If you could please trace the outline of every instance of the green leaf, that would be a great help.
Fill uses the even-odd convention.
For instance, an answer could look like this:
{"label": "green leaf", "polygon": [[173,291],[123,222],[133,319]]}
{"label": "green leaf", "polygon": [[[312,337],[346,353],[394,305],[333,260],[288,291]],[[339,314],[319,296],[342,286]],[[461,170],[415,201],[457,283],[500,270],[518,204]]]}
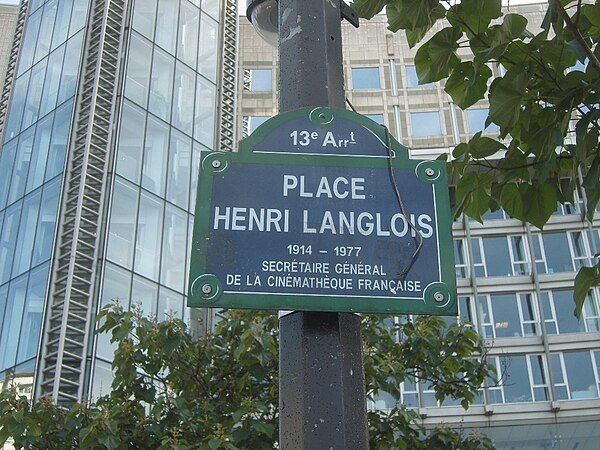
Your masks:
{"label": "green leaf", "polygon": [[524,207],[522,198],[517,185],[513,183],[508,183],[510,184],[505,184],[501,191],[500,202],[504,210],[512,217],[518,218],[523,216],[523,211]]}
{"label": "green leaf", "polygon": [[555,210],[558,201],[556,187],[547,184],[539,185],[532,185],[525,183],[517,185],[511,184],[506,185],[502,190],[501,197],[501,203],[503,207],[510,216],[523,221],[528,222],[541,229]]}
{"label": "green leaf", "polygon": [[450,69],[457,65],[460,61],[456,54],[458,47],[458,41],[462,34],[459,28],[447,27],[438,32],[428,41],[420,47],[415,56],[415,64],[417,73],[420,83],[426,83],[438,81],[448,76]]}
{"label": "green leaf", "polygon": [[457,202],[464,204],[464,212],[477,221],[482,222],[481,216],[488,210],[489,206],[491,185],[494,178],[489,173],[468,172],[461,177],[457,184],[456,192]]}
{"label": "green leaf", "polygon": [[488,120],[486,122],[486,126],[493,122],[500,126],[501,133],[501,137],[506,136],[518,122],[520,118],[521,108],[528,83],[530,79],[529,75],[524,67],[519,65],[509,69],[504,77],[493,82],[490,88],[490,94],[489,98],[490,104]]}
{"label": "green leaf", "polygon": [[600,285],[600,263],[599,263],[592,267],[582,267],[576,276],[575,281],[574,293],[575,309],[574,313],[577,318],[580,319],[584,304],[590,289],[596,286]]}
{"label": "green leaf", "polygon": [[392,2],[388,5],[386,9],[389,27],[391,31],[395,32],[401,29],[405,29],[412,30],[427,27],[431,28],[432,24],[439,18],[439,8],[443,9],[437,0],[404,0]]}
{"label": "green leaf", "polygon": [[382,11],[385,6],[388,2],[388,0],[355,0],[350,5],[359,16],[366,19],[370,19],[377,14]]}
{"label": "green leaf", "polygon": [[501,0],[463,0],[458,4],[453,6],[448,14],[448,18],[451,24],[462,27],[463,31],[469,35],[477,34],[486,31],[491,21],[501,16]]}
{"label": "green leaf", "polygon": [[454,101],[461,109],[465,109],[473,105],[479,100],[483,99],[487,89],[487,81],[492,75],[492,71],[487,65],[477,66],[470,62],[463,62],[455,67],[447,81],[445,87],[445,91],[452,97]]}

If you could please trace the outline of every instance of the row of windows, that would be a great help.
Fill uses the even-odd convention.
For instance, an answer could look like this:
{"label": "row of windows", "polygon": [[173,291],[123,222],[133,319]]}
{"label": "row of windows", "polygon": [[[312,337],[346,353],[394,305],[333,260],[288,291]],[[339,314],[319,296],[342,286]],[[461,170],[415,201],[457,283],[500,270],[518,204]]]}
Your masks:
{"label": "row of windows", "polygon": [[582,318],[578,320],[573,314],[574,306],[574,291],[569,289],[542,290],[539,295],[534,292],[502,293],[479,295],[476,302],[474,298],[467,296],[459,298],[460,319],[466,323],[471,323],[481,331],[483,337],[490,339],[513,337],[538,336],[542,334],[542,316],[545,330],[548,335],[585,332],[600,332],[600,310],[597,292],[591,293],[584,305]]}
{"label": "row of windows", "polygon": [[43,0],[37,0],[31,2],[29,15],[23,41],[21,46],[19,64],[17,74],[19,76],[61,45],[69,38],[73,36],[84,27],[89,3],[87,0],[47,0],[42,8]]}
{"label": "row of windows", "polygon": [[[551,399],[549,375],[551,369],[553,384],[553,400],[572,400],[598,398],[600,386],[600,351],[576,351],[550,353],[550,366],[545,355],[537,354],[501,356],[488,357],[488,361],[495,367],[500,380],[488,380],[486,391],[488,404],[516,403],[547,401]],[[442,405],[436,400],[434,391],[429,383],[411,380],[407,380],[401,384],[401,404],[412,407],[420,407],[455,406],[459,404],[458,400],[446,399]],[[389,394],[382,392],[375,398],[374,406],[378,408],[392,408],[398,405]],[[483,404],[485,399],[483,388],[472,404]]]}
{"label": "row of windows", "polygon": [[0,214],[0,285],[26,272],[31,268],[49,259],[51,254],[60,190],[60,181],[58,177],[51,182],[44,185],[43,189],[38,189],[12,205]]}
{"label": "row of windows", "polygon": [[[377,89],[381,89],[380,75],[380,71],[379,67],[361,67],[359,68],[351,68],[351,89],[356,90]],[[244,90],[257,91],[269,91],[273,89],[273,82],[272,69],[262,68],[258,69],[244,69],[243,80]],[[413,65],[404,65],[405,79],[405,86],[409,88],[428,87],[435,86],[435,83],[431,83],[419,84],[415,66]]]}
{"label": "row of windows", "polygon": [[192,229],[192,216],[186,212],[143,190],[117,177],[114,187],[107,251],[107,259],[127,268],[132,268],[137,273],[179,292],[184,292],[188,242],[188,236]]}
{"label": "row of windows", "polygon": [[200,155],[200,151],[208,149],[195,142],[191,138],[132,104],[126,101],[123,108],[118,147],[117,173],[134,183],[186,210],[192,211],[195,203],[195,189]]}
{"label": "row of windows", "polygon": [[135,5],[133,21],[133,28],[162,49],[163,59],[165,53],[173,56],[214,83],[216,82],[218,37],[218,22],[221,2],[217,0],[203,0],[201,6],[199,0],[190,1],[170,0],[138,0]]}
{"label": "row of windows", "polygon": [[[439,136],[443,136],[442,121],[440,111],[423,111],[419,112],[412,112],[406,113],[410,122],[411,137]],[[499,129],[494,123],[486,127],[485,122],[489,112],[488,108],[473,108],[465,111],[467,120],[466,124],[469,133],[473,134],[480,131],[493,132]],[[247,124],[247,133],[253,132],[256,128],[271,116],[245,116],[244,119]],[[369,117],[373,116],[377,117],[376,122],[384,124],[384,114],[364,114]]]}
{"label": "row of windows", "polygon": [[0,337],[0,370],[13,366],[18,362],[22,362],[36,355],[45,299],[48,273],[48,262],[0,287],[0,330],[2,330]]}
{"label": "row of windows", "polygon": [[[189,136],[208,146],[212,146],[214,137],[215,117],[214,101],[216,94],[216,85],[197,73],[161,49],[135,33],[132,33],[129,52],[129,59],[126,79],[125,96],[164,121],[168,122]],[[137,129],[131,128],[130,134],[134,133]]]}
{"label": "row of windows", "polygon": [[81,31],[40,61],[29,70],[19,76],[15,82],[4,140],[6,142],[15,137],[23,130],[27,129],[39,119],[73,96],[76,88],[77,66],[73,61],[78,61],[81,50],[82,41],[84,33]]}
{"label": "row of windows", "polygon": [[524,235],[493,236],[473,237],[468,242],[466,238],[459,238],[454,240],[454,249],[456,273],[458,278],[469,278],[471,269],[476,277],[531,275],[534,263],[538,273],[543,274],[576,271],[583,266],[590,266],[592,262],[593,249],[596,244],[591,240],[597,238],[585,231],[558,231],[554,232],[533,233],[530,238]]}
{"label": "row of windows", "polygon": [[44,183],[62,172],[64,164],[72,106],[72,100],[64,104],[53,113],[49,114],[37,123],[37,127],[31,127],[15,139],[4,145],[0,157],[0,211],[20,198],[36,189]]}

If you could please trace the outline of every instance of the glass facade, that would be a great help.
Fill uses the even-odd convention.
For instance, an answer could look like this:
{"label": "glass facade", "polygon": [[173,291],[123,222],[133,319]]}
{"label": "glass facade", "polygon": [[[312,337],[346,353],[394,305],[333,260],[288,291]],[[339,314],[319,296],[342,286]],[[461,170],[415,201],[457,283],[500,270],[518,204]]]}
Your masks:
{"label": "glass facade", "polygon": [[[184,304],[188,260],[200,151],[216,149],[217,89],[220,67],[222,2],[218,0],[137,0],[128,3],[130,22],[124,26],[122,91],[114,105],[115,130],[111,154],[114,158],[108,184],[104,251],[99,262],[101,277],[96,305],[100,307],[116,299],[130,307],[138,306],[146,313],[162,318],[172,315],[190,320]],[[62,185],[69,148],[90,3],[85,0],[31,0],[0,153],[0,370],[33,370],[39,349],[40,335],[52,272],[51,256],[55,245]],[[96,345],[94,377],[100,383],[91,390],[97,393],[107,386],[113,349],[105,336],[100,336]]]}
{"label": "glass facade", "polygon": [[48,0],[31,2],[26,23],[11,102],[8,109],[0,157],[0,325],[0,373],[14,368],[33,370],[38,347],[49,277],[50,261],[53,247],[61,185],[73,113],[73,107],[83,43],[85,21],[89,1]]}
{"label": "glass facade", "polygon": [[[137,0],[134,6],[132,23],[128,30],[128,48],[124,74],[125,84],[115,153],[116,163],[108,228],[101,306],[117,299],[131,308],[139,308],[146,314],[163,319],[168,315],[190,320],[184,304],[187,279],[189,246],[192,231],[200,151],[215,149],[217,75],[219,47],[218,34],[221,1],[157,0]],[[113,349],[105,335],[98,338],[93,382],[105,385]]]}

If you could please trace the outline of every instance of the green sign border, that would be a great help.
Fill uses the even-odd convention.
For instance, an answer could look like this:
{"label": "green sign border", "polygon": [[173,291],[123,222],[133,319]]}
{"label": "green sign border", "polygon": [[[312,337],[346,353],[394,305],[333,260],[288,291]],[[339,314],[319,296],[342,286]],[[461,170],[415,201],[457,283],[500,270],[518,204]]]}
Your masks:
{"label": "green sign border", "polygon": [[377,297],[329,296],[228,292],[224,292],[221,282],[214,276],[205,272],[206,267],[207,239],[209,228],[213,182],[213,176],[226,171],[231,164],[296,165],[348,168],[389,168],[389,157],[299,154],[281,153],[252,153],[253,148],[282,124],[308,114],[312,121],[331,123],[338,117],[347,118],[368,129],[384,143],[389,141],[384,128],[367,117],[349,111],[326,108],[305,108],[273,117],[264,123],[248,138],[240,141],[238,153],[202,152],[198,182],[190,269],[188,307],[208,307],[254,309],[303,310],[319,311],[448,315],[458,315],[456,280],[451,229],[451,211],[448,196],[448,186],[445,162],[433,160],[412,160],[408,158],[408,149],[389,136],[395,156],[393,160],[394,169],[414,169],[420,179],[433,185],[436,202],[441,281],[427,286],[424,292],[424,299]]}

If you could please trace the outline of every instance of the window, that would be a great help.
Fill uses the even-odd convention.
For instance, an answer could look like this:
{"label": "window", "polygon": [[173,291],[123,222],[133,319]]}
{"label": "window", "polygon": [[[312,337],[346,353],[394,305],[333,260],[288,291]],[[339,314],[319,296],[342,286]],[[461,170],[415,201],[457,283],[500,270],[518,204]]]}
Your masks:
{"label": "window", "polygon": [[248,123],[249,133],[251,133],[255,131],[261,124],[267,121],[270,117],[271,116],[248,116]]}
{"label": "window", "polygon": [[546,401],[549,397],[548,392],[547,371],[543,355],[531,354],[533,355],[513,355],[506,357],[494,357],[490,358],[490,363],[495,364],[500,378],[497,386],[490,387],[488,390],[491,403],[517,403],[537,401]]}
{"label": "window", "polygon": [[467,119],[468,129],[469,133],[476,133],[480,131],[492,132],[500,130],[496,124],[492,123],[486,127],[485,123],[489,113],[489,108],[477,108],[475,109],[469,109],[466,111],[467,115]]}
{"label": "window", "polygon": [[410,113],[412,135],[416,137],[421,136],[438,136],[442,135],[440,116],[439,111],[434,111],[430,112],[414,112]]}
{"label": "window", "polygon": [[369,89],[381,89],[379,69],[378,67],[364,67],[362,68],[352,68],[352,89],[358,90]]}
{"label": "window", "polygon": [[542,292],[542,305],[548,334],[563,333],[570,333],[585,332],[585,320],[579,320],[574,316],[573,311],[574,307],[573,294],[573,290],[554,290]]}
{"label": "window", "polygon": [[561,355],[564,360],[564,369],[566,369],[566,377],[569,394],[570,399],[582,399],[598,397],[598,388],[590,352],[586,351],[578,352],[566,352]]}
{"label": "window", "polygon": [[435,86],[434,82],[428,83],[420,84],[418,78],[415,65],[405,65],[406,79],[406,85],[408,88],[429,87]]}
{"label": "window", "polygon": [[476,276],[508,276],[529,274],[531,270],[531,264],[525,236],[519,235],[512,235],[514,236],[480,237],[471,239],[471,243],[473,255]]}
{"label": "window", "polygon": [[486,338],[496,338],[530,336],[538,334],[537,322],[538,324],[537,313],[532,293],[520,293],[518,294],[510,293],[506,294],[481,295],[478,297],[480,308],[483,333]]}
{"label": "window", "polygon": [[384,125],[384,115],[382,114],[366,114],[364,115],[377,123],[381,125]]}
{"label": "window", "polygon": [[[579,269],[580,267],[590,265],[590,253],[585,233],[580,230],[575,232],[561,232],[541,233],[541,239],[543,246],[540,257],[545,261],[545,264],[538,264],[538,270],[543,273],[571,272]],[[534,238],[534,247],[539,244]],[[536,262],[539,256],[536,253]],[[535,249],[537,253],[541,249]]]}
{"label": "window", "polygon": [[469,274],[469,269],[467,255],[467,251],[464,239],[454,239],[454,250],[455,262],[456,278],[468,278]]}
{"label": "window", "polygon": [[272,69],[245,69],[244,72],[244,89],[252,91],[272,91]]}

